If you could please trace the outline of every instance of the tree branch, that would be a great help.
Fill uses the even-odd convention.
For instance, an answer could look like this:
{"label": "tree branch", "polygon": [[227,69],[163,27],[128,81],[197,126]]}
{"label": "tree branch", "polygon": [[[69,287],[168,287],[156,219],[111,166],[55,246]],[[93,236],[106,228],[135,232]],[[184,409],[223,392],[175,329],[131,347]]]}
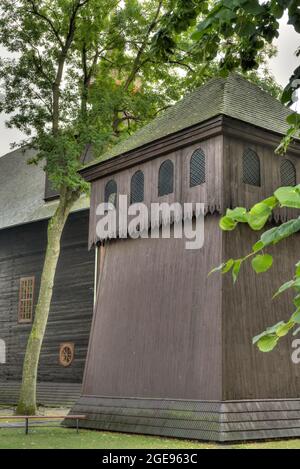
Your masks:
{"label": "tree branch", "polygon": [[72,43],[74,37],[76,26],[76,19],[78,11],[80,8],[89,2],[89,0],[81,1],[77,0],[74,5],[73,11],[70,17],[69,23],[69,27],[65,42],[61,49],[60,55],[58,59],[58,64],[56,76],[55,80],[53,84],[53,105],[52,126],[52,130],[54,135],[58,134],[59,124],[59,103],[60,87],[62,79],[63,71],[67,55]]}
{"label": "tree branch", "polygon": [[34,0],[26,0],[32,5],[32,9],[31,13],[32,13],[42,19],[47,22],[59,43],[61,47],[63,47],[63,43],[60,37],[59,32],[55,27],[51,19],[43,14],[39,11],[36,4]]}
{"label": "tree branch", "polygon": [[175,60],[168,60],[168,63],[181,66],[187,68],[189,71],[194,72],[195,70],[189,65],[185,63],[178,60],[177,61]]}
{"label": "tree branch", "polygon": [[155,27],[156,26],[159,15],[162,5],[162,0],[160,0],[158,4],[158,7],[155,13],[154,17],[152,21],[147,29],[145,37],[139,49],[133,64],[132,70],[127,79],[124,86],[124,90],[126,91],[134,79],[140,67],[140,61],[143,53],[147,45],[149,36]]}

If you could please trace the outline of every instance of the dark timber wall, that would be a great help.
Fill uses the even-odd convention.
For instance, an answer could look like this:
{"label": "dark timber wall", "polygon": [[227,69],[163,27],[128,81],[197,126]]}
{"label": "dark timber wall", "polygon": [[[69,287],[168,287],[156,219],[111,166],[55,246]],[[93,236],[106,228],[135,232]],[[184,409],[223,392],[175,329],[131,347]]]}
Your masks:
{"label": "dark timber wall", "polygon": [[[112,241],[106,245],[104,261],[100,277],[95,319],[93,326],[83,389],[84,394],[101,396],[146,397],[185,399],[220,399],[222,394],[221,386],[221,279],[217,277],[212,283],[206,276],[212,267],[220,262],[220,252],[214,248],[220,244],[221,234],[217,225],[215,216],[208,216],[206,223],[206,250],[186,251],[183,239],[147,239]],[[209,360],[210,366],[206,365]]]}
{"label": "dark timber wall", "polygon": [[[231,276],[223,276],[223,335],[224,339],[223,382],[223,399],[227,400],[246,399],[267,399],[298,398],[300,391],[300,365],[293,363],[291,356],[293,351],[292,343],[295,338],[291,333],[281,339],[273,353],[262,353],[252,345],[252,337],[280,321],[288,319],[293,311],[293,292],[286,292],[272,301],[272,297],[282,283],[292,278],[294,274],[294,267],[299,258],[299,249],[300,235],[297,234],[272,248],[268,248],[267,252],[274,255],[274,262],[270,272],[263,274],[255,274],[249,263],[242,266],[238,279],[237,284],[233,287]],[[245,226],[241,226],[235,232],[223,234],[224,253],[223,258],[240,257],[251,251],[251,245],[257,241],[259,234],[252,232]]]}
{"label": "dark timber wall", "polygon": [[[204,202],[206,206],[204,247],[199,251],[184,250],[184,239],[148,239],[104,241],[100,249],[100,268],[95,311],[85,373],[82,396],[71,412],[82,412],[88,417],[83,426],[100,429],[223,441],[300,436],[300,366],[292,361],[294,336],[284,337],[273,353],[263,354],[252,345],[252,337],[280,320],[289,318],[294,308],[287,294],[272,301],[272,296],[282,282],[291,278],[298,257],[299,234],[276,246],[274,266],[267,274],[255,275],[250,264],[243,265],[235,287],[230,276],[217,274],[207,277],[208,272],[221,261],[246,255],[260,235],[243,226],[230,233],[221,232],[218,223],[221,215],[227,207],[250,206],[267,197],[280,185],[280,158],[273,153],[280,142],[280,135],[220,115],[216,120],[185,131],[185,141],[180,133],[160,140],[85,170],[87,180],[93,181],[89,238],[91,245],[98,241],[96,234],[96,207],[103,199],[105,183],[113,177],[117,182],[119,194],[128,194],[131,175],[138,169],[143,169],[145,178],[145,202]],[[206,182],[194,188],[189,187],[189,160],[195,148],[202,148],[206,157]],[[249,148],[257,153],[260,160],[260,188],[243,182],[243,153]],[[174,162],[174,193],[158,198],[157,186],[159,164],[168,157]],[[299,142],[290,147],[290,153],[286,157],[296,166],[298,184],[300,175]],[[299,215],[299,211],[284,210],[270,221],[270,226]]]}
{"label": "dark timber wall", "polygon": [[[81,211],[71,215],[64,230],[62,242],[62,249],[55,279],[54,291],[46,334],[42,349],[38,377],[39,382],[68,383],[81,383],[85,360],[93,308],[94,256],[94,252],[87,249],[88,224],[88,211]],[[26,343],[31,324],[18,324],[18,306],[20,277],[27,276],[35,276],[35,303],[37,298],[46,243],[47,221],[41,221],[0,231],[0,338],[6,341],[7,364],[0,364],[0,388],[5,389],[1,382],[17,382],[21,379],[22,365]],[[62,342],[73,342],[75,346],[75,355],[73,363],[67,368],[59,364],[59,347]],[[6,384],[7,394],[10,386]],[[12,388],[17,388],[12,383]],[[53,393],[50,388],[49,394]]]}

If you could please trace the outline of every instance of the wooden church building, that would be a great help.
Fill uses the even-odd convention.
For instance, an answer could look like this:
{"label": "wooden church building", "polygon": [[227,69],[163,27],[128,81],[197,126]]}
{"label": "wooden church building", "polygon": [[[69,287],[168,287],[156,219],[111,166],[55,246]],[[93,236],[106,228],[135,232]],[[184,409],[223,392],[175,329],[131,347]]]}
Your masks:
{"label": "wooden church building", "polygon": [[[238,75],[231,75],[227,78],[215,78],[186,97],[96,162],[82,170],[83,177],[92,184],[89,232],[89,245],[97,250],[97,279],[96,300],[81,397],[71,411],[88,415],[84,426],[98,429],[220,441],[300,436],[300,365],[292,360],[294,337],[288,336],[282,339],[277,349],[264,355],[252,345],[252,337],[279,320],[291,316],[291,303],[287,295],[272,301],[272,296],[281,283],[292,277],[295,262],[299,259],[299,235],[277,245],[273,269],[265,274],[256,275],[248,264],[242,267],[237,286],[233,286],[231,276],[208,275],[209,271],[226,259],[246,255],[259,235],[242,226],[230,233],[222,232],[217,224],[226,207],[249,206],[268,196],[280,185],[293,185],[300,182],[300,142],[293,143],[285,157],[276,156],[274,152],[287,128],[285,120],[290,111],[267,93]],[[101,239],[96,234],[98,203],[117,199],[120,194],[129,195],[128,203],[143,202],[148,206],[153,202],[205,202],[205,245],[199,250],[185,250],[185,239],[174,238]],[[286,211],[270,221],[270,226],[287,219],[291,214]],[[53,357],[53,352],[43,356],[44,374]],[[58,346],[48,334],[48,342],[55,352]],[[74,302],[85,293],[76,287]],[[73,256],[66,261],[70,268],[75,268]],[[88,264],[90,258],[86,252],[81,254]],[[88,276],[85,289],[91,288],[91,280]],[[70,309],[64,295],[65,313]],[[70,340],[67,335],[60,340]]]}
{"label": "wooden church building", "polygon": [[[42,167],[26,164],[33,155],[32,150],[20,149],[0,157],[0,345],[0,404],[13,404],[17,402],[22,374],[23,361],[28,335],[31,329],[38,292],[45,252],[48,220],[53,214],[57,204],[57,196],[48,183]],[[87,249],[89,199],[83,197],[77,203],[67,222],[63,235],[62,248],[55,280],[54,291],[45,338],[42,348],[38,376],[37,398],[38,404],[71,404],[79,397],[80,393],[93,309],[94,271],[94,252]]]}

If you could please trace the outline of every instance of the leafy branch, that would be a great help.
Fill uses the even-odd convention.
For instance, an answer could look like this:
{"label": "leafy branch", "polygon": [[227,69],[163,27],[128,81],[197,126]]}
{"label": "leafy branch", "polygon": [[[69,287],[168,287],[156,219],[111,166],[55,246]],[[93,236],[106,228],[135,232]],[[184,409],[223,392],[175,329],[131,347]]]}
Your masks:
{"label": "leafy branch", "polygon": [[[266,224],[272,215],[274,210],[279,208],[300,208],[300,185],[293,187],[281,187],[276,190],[272,196],[256,204],[249,210],[243,207],[237,207],[232,210],[227,208],[226,215],[221,218],[220,223],[220,228],[224,231],[232,231],[241,223],[246,223],[253,231],[261,230]],[[223,274],[227,273],[231,271],[234,283],[236,282],[241,267],[244,262],[251,259],[251,265],[254,271],[258,274],[268,271],[273,266],[273,255],[264,252],[265,249],[276,244],[300,231],[300,217],[292,219],[276,227],[274,227],[264,232],[252,247],[252,251],[242,258],[236,259],[230,259],[213,269],[210,273],[219,271]],[[271,351],[276,345],[279,339],[287,334],[292,329],[300,324],[300,261],[296,263],[294,278],[282,284],[272,298],[275,298],[291,288],[295,291],[295,296],[293,302],[296,309],[287,322],[282,321],[272,326],[253,338],[253,344],[256,344],[261,351],[266,352]]]}

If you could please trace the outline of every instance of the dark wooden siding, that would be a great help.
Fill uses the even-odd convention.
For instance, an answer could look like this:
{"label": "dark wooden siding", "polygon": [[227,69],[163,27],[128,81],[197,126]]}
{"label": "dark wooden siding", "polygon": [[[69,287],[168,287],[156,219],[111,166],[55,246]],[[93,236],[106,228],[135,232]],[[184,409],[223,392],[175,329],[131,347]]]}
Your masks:
{"label": "dark wooden siding", "polygon": [[[249,263],[242,266],[237,283],[234,287],[230,275],[223,276],[223,305],[222,309],[223,319],[223,363],[224,399],[297,398],[300,392],[300,365],[294,364],[291,357],[293,351],[292,342],[295,338],[291,334],[281,339],[276,349],[269,353],[262,353],[252,343],[252,337],[281,320],[287,320],[293,312],[292,292],[284,294],[272,300],[272,296],[282,283],[292,278],[295,264],[299,258],[298,248],[300,240],[300,234],[283,241],[274,248],[266,251],[274,254],[274,263],[272,269],[263,274],[255,274]],[[224,259],[246,255],[251,250],[251,246],[259,236],[244,225],[230,233],[224,233]]]}
{"label": "dark wooden siding", "polygon": [[[144,239],[111,241],[100,248],[105,255],[99,278],[97,302],[88,356],[82,396],[74,411],[87,413],[88,418],[84,425],[94,428],[226,441],[245,438],[261,438],[300,435],[298,396],[300,389],[300,367],[292,363],[292,336],[283,338],[277,350],[264,355],[252,345],[252,337],[279,320],[288,318],[292,312],[292,299],[285,296],[272,302],[271,297],[283,281],[291,277],[297,257],[298,235],[277,247],[274,268],[266,274],[255,275],[250,266],[243,266],[237,285],[233,286],[231,276],[214,275],[207,278],[208,271],[222,260],[247,254],[258,235],[244,226],[231,233],[221,233],[218,227],[219,215],[226,207],[243,206],[249,207],[272,193],[280,183],[280,158],[273,153],[281,138],[251,126],[238,123],[235,129],[226,127],[226,134],[168,152],[164,151],[162,141],[159,155],[131,167],[108,161],[104,178],[99,165],[99,178],[92,186],[90,229],[90,244],[95,243],[96,205],[103,200],[105,182],[113,176],[117,180],[119,193],[128,194],[131,175],[138,169],[145,171],[145,201],[205,202],[207,215],[205,219],[205,245],[201,251],[184,251],[182,240]],[[242,155],[248,146],[260,157],[261,187],[248,186],[242,182]],[[199,146],[207,156],[207,176],[205,184],[189,189],[189,157]],[[163,198],[157,198],[158,169],[163,159],[171,158],[175,166],[175,192]],[[296,167],[298,181],[300,166],[296,148],[287,155]],[[276,214],[275,220],[284,220],[296,214],[286,210],[281,218]]]}
{"label": "dark wooden siding", "polygon": [[[82,211],[71,215],[64,230],[62,242],[62,249],[57,270],[53,296],[45,338],[42,348],[38,377],[39,381],[68,382],[80,383],[82,378],[92,315],[93,303],[94,252],[87,249],[88,211]],[[0,231],[0,337],[6,341],[7,349],[7,363],[0,365],[0,380],[11,380],[16,381],[21,379],[22,365],[26,343],[31,324],[17,324],[19,284],[20,277],[34,275],[36,279],[35,290],[35,303],[37,299],[45,250],[47,222],[42,221]],[[60,365],[58,360],[59,352],[59,345],[63,342],[75,342],[75,357],[72,365],[66,368]]]}
{"label": "dark wooden siding", "polygon": [[[291,361],[293,335],[289,335],[281,340],[277,349],[270,353],[261,353],[252,344],[251,338],[282,319],[287,320],[293,311],[292,296],[288,293],[272,301],[272,296],[281,284],[293,276],[294,266],[298,259],[297,255],[299,240],[299,234],[292,238],[277,245],[275,249],[268,249],[268,253],[274,252],[274,264],[271,270],[264,274],[255,275],[249,263],[243,265],[236,286],[232,285],[231,275],[226,275],[223,279],[223,312],[224,358],[223,365],[224,399],[273,398],[298,397],[300,390],[300,368]],[[282,158],[274,153],[278,142],[264,144],[261,139],[254,140],[252,134],[245,132],[244,136],[224,136],[224,199],[226,207],[244,206],[248,208],[264,198],[271,196],[274,190],[280,186],[280,165]],[[240,226],[236,231],[223,234],[223,259],[242,257],[251,251],[251,245],[255,243],[261,233],[255,233],[245,226]],[[246,148],[252,148],[260,158],[261,186],[257,187],[242,183],[242,156]],[[299,216],[299,210],[282,209],[275,212],[275,220],[280,221]],[[288,153],[287,158],[295,165],[298,183],[300,176],[300,159],[294,153]]]}
{"label": "dark wooden siding", "polygon": [[[80,398],[81,388],[81,383],[56,382],[48,381],[44,382],[38,381],[37,386],[37,405],[66,406],[70,406],[76,402]],[[0,401],[1,405],[8,405],[10,406],[18,403],[19,392],[20,390],[21,381],[14,381],[10,380],[6,381],[0,380]]]}
{"label": "dark wooden siding", "polygon": [[[299,399],[226,401],[176,400],[166,399],[106,398],[94,396],[82,396],[72,410],[74,414],[83,413],[88,417],[80,422],[80,426],[99,430],[138,433],[192,439],[209,440],[221,442],[296,437],[300,437],[300,421],[299,417],[300,405]],[[64,425],[75,426],[75,422],[66,420]]]}
{"label": "dark wooden siding", "polygon": [[[224,151],[223,162],[224,180],[223,184],[224,190],[224,208],[229,207],[243,206],[249,208],[259,201],[272,195],[275,190],[281,185],[280,170],[281,157],[274,152],[278,144],[266,144],[255,142],[245,134],[241,137],[224,136]],[[242,166],[243,154],[247,148],[254,150],[258,156],[260,161],[260,167],[261,183],[260,187],[243,183],[243,170]],[[275,221],[285,221],[289,218],[297,216],[297,211],[292,209],[283,209],[275,211]],[[296,171],[296,182],[300,183],[300,151],[298,156],[293,153],[287,153],[286,158],[294,164]]]}
{"label": "dark wooden siding", "polygon": [[221,234],[217,225],[217,216],[211,216],[206,219],[206,248],[198,251],[186,250],[184,245],[185,239],[147,239],[110,241],[104,248],[106,252],[102,271],[100,275],[96,310],[88,355],[83,394],[116,396],[191,399],[218,399],[221,395],[221,324],[220,320],[221,284],[221,277],[215,277],[213,282],[206,277],[212,266],[220,263],[220,251]]}
{"label": "dark wooden siding", "polygon": [[[178,202],[182,203],[189,202],[201,202],[205,203],[206,211],[214,212],[221,209],[222,185],[222,150],[223,140],[222,136],[217,136],[201,142],[157,158],[136,166],[102,178],[96,181],[92,184],[91,197],[91,208],[89,238],[89,244],[91,245],[97,240],[96,231],[96,225],[98,218],[95,213],[98,204],[104,202],[104,192],[106,183],[112,178],[116,181],[118,189],[118,194],[128,195],[128,205],[130,202],[130,184],[133,174],[138,170],[142,170],[144,174],[145,192],[144,201],[149,208],[151,202],[169,203]],[[191,188],[189,175],[190,159],[195,149],[200,148],[204,151],[206,158],[206,183]],[[164,196],[158,197],[158,177],[160,165],[167,159],[170,159],[174,165],[174,192]]]}

